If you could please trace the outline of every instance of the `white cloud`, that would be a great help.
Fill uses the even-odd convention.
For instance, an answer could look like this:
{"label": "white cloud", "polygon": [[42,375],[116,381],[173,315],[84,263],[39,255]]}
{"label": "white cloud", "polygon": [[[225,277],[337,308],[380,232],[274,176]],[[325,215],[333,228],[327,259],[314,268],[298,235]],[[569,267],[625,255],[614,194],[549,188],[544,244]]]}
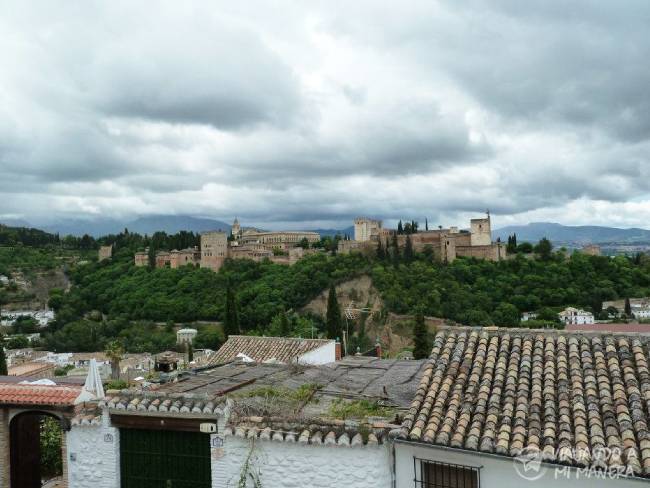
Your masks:
{"label": "white cloud", "polygon": [[157,2],[138,7],[131,2],[97,2],[34,7],[22,2],[10,2],[0,21],[3,37],[3,68],[0,72],[0,214],[40,222],[59,217],[100,216],[123,218],[152,213],[192,214],[227,219],[235,216],[264,226],[344,225],[355,215],[368,214],[388,219],[411,218],[449,225],[490,208],[498,225],[548,219],[573,224],[646,225],[650,185],[650,102],[647,93],[650,71],[644,57],[650,46],[645,23],[649,12],[648,3],[556,5],[531,0],[523,10],[518,2],[414,2],[404,5],[359,1],[337,10],[330,1],[308,5],[287,0],[273,8],[258,2]]}

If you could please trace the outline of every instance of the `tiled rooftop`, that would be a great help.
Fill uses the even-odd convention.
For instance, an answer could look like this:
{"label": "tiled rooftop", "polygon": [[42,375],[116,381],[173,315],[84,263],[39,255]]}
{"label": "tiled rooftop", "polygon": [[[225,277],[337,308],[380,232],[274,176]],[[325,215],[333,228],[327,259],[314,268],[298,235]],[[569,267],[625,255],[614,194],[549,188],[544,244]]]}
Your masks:
{"label": "tiled rooftop", "polygon": [[9,405],[27,405],[50,406],[72,406],[75,400],[79,395],[81,388],[72,386],[54,386],[19,384],[0,384],[0,404]]}
{"label": "tiled rooftop", "polygon": [[224,432],[226,436],[232,435],[237,437],[253,439],[271,440],[281,442],[318,445],[333,445],[351,447],[366,445],[377,445],[383,443],[387,436],[390,428],[397,427],[389,424],[381,424],[363,423],[363,430],[360,423],[340,421],[339,425],[323,423],[294,424],[285,422],[281,423],[269,422],[261,418],[239,419],[235,425],[227,426]]}
{"label": "tiled rooftop", "polygon": [[154,392],[138,392],[126,390],[120,391],[110,391],[106,393],[106,398],[99,403],[99,407],[106,407],[110,410],[116,411],[170,414],[181,413],[215,415],[222,415],[225,407],[225,398],[218,398],[214,396],[195,394],[169,394]]}
{"label": "tiled rooftop", "polygon": [[[400,433],[400,438],[443,446],[515,457],[525,449],[539,449],[548,462],[604,468],[631,468],[636,475],[650,476],[650,375],[647,338],[642,336],[534,331],[516,329],[482,330],[458,327],[442,330],[436,335],[430,358]],[[621,453],[604,459],[598,454],[608,448]]]}
{"label": "tiled rooftop", "polygon": [[221,348],[209,360],[209,364],[219,364],[234,361],[241,352],[257,362],[274,361],[282,363],[291,363],[304,354],[321,347],[333,341],[324,339],[310,339],[275,337],[241,336],[235,336],[231,335]]}

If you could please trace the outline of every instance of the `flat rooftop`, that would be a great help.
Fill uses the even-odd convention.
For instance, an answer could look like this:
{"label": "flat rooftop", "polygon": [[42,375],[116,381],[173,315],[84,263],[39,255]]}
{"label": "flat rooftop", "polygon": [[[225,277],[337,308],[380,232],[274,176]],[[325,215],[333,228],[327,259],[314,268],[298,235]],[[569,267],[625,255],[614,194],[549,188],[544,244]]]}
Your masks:
{"label": "flat rooftop", "polygon": [[230,395],[242,395],[265,387],[294,390],[304,385],[318,384],[320,387],[313,396],[319,401],[310,403],[309,408],[317,407],[318,410],[326,410],[334,399],[365,400],[381,401],[384,405],[400,409],[408,409],[415,394],[426,360],[390,360],[367,357],[349,357],[331,364],[318,366],[242,363],[238,361],[192,374],[176,382],[161,385],[157,391],[167,393],[185,394]]}

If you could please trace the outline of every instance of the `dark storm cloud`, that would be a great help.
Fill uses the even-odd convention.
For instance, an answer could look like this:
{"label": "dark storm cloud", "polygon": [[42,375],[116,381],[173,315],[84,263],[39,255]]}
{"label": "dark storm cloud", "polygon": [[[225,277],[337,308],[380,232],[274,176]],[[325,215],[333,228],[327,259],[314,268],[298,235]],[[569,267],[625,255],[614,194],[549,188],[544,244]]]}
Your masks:
{"label": "dark storm cloud", "polygon": [[646,61],[650,43],[647,28],[650,18],[650,2],[628,2],[624,5],[616,2],[516,2],[506,1],[486,6],[484,2],[447,3],[461,18],[474,26],[470,31],[451,33],[453,49],[443,55],[442,62],[463,86],[487,107],[504,116],[534,124],[566,124],[589,130],[599,130],[614,138],[633,142],[650,139],[650,64]]}
{"label": "dark storm cloud", "polygon": [[164,26],[156,26],[157,31],[129,46],[107,42],[108,54],[97,60],[92,76],[91,97],[95,98],[99,109],[109,115],[139,118],[176,123],[208,124],[222,130],[235,130],[261,123],[283,126],[289,123],[299,108],[299,87],[289,67],[285,65],[250,32],[238,32],[220,22],[200,22],[200,26],[190,27],[171,23]]}
{"label": "dark storm cloud", "polygon": [[32,6],[12,1],[1,18],[3,66],[0,72],[0,198],[0,215],[93,214],[184,213],[225,218],[236,215],[259,222],[347,222],[359,213],[392,219],[426,216],[441,221],[489,209],[505,217],[526,214],[579,218],[595,208],[590,202],[604,202],[629,219],[643,222],[642,206],[629,206],[629,201],[650,201],[650,64],[646,59],[650,46],[650,4],[646,2],[450,1],[417,1],[405,5],[358,0],[340,10],[328,2],[308,5],[287,0],[271,7],[264,3],[157,2],[144,6],[122,1]]}

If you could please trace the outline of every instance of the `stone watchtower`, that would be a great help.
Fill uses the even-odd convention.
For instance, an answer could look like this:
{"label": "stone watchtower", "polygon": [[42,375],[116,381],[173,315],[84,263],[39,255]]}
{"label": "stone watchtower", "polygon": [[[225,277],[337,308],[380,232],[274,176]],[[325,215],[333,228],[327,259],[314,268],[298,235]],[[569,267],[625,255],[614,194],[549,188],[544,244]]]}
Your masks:
{"label": "stone watchtower", "polygon": [[486,218],[476,219],[471,219],[470,223],[471,241],[471,246],[488,246],[492,244],[490,215],[488,211]]}
{"label": "stone watchtower", "polygon": [[225,261],[228,256],[228,238],[226,233],[221,231],[214,231],[212,232],[206,232],[201,234],[201,256],[200,267],[212,269],[214,271],[218,271]]}
{"label": "stone watchtower", "polygon": [[241,236],[241,228],[239,222],[237,218],[235,218],[231,228],[231,232],[234,237],[237,238]]}

